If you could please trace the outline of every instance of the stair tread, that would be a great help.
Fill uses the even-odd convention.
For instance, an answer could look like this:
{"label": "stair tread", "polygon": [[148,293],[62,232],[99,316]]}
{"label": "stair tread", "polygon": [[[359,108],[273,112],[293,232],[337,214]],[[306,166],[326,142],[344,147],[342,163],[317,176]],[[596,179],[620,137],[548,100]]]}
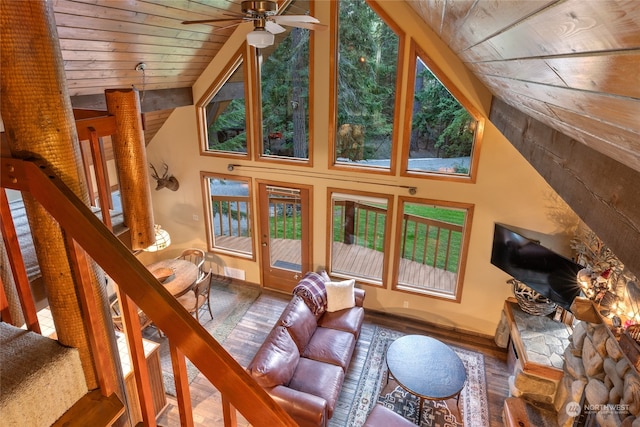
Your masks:
{"label": "stair tread", "polygon": [[82,427],[89,425],[94,426],[110,426],[116,421],[118,417],[124,413],[124,406],[117,395],[103,396],[99,389],[90,392],[85,395],[54,423],[52,427],[71,427],[75,426]]}

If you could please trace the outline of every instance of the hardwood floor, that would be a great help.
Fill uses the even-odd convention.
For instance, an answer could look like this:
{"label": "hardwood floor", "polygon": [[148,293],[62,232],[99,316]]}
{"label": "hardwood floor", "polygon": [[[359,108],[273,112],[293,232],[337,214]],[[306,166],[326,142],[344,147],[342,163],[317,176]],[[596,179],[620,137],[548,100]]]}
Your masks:
{"label": "hardwood floor", "polygon": [[[447,343],[483,353],[485,358],[485,362],[490,422],[490,427],[502,426],[501,412],[503,403],[508,394],[508,376],[506,351],[497,347],[492,338],[465,333],[391,315],[375,312],[368,310],[364,321],[408,334],[413,333],[426,334]],[[250,311],[251,318],[236,327],[222,345],[243,367],[247,365],[260,346],[273,325],[273,319],[277,319],[291,296],[264,290],[262,296],[255,302]],[[219,393],[203,375],[198,375],[191,385],[191,392],[194,422],[195,426],[224,426]],[[158,419],[158,425],[169,427],[180,425],[176,400],[168,395],[168,406]],[[249,426],[242,416],[238,413],[238,426]]]}

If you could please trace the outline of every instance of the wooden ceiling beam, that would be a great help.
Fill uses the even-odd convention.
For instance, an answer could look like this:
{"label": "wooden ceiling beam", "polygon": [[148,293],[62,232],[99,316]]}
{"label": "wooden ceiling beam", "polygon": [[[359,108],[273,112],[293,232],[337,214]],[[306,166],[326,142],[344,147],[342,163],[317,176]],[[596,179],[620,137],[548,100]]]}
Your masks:
{"label": "wooden ceiling beam", "polygon": [[490,115],[490,120],[584,222],[589,227],[605,242],[630,271],[640,277],[640,252],[637,247],[640,240],[640,212],[637,208],[637,202],[640,198],[640,172],[628,167],[545,125],[499,99],[494,97]]}
{"label": "wooden ceiling beam", "polygon": [[[183,88],[151,90],[146,90],[144,94],[144,100],[141,107],[142,113],[172,109],[183,106],[193,105],[192,87],[185,87]],[[73,108],[83,109],[106,110],[106,103],[104,94],[88,95],[72,96],[71,101]]]}

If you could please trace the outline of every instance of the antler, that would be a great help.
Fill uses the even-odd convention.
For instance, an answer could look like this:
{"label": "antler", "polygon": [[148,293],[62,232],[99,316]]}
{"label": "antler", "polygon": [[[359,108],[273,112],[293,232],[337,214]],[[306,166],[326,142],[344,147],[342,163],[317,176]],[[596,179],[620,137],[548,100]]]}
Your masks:
{"label": "antler", "polygon": [[159,190],[165,187],[173,191],[177,191],[179,184],[176,178],[168,174],[168,165],[163,161],[163,165],[164,171],[161,178],[156,169],[152,163],[149,164],[152,170],[152,177],[157,181],[157,185],[156,190]]}
{"label": "antler", "polygon": [[150,165],[150,166],[153,171],[152,173],[152,177],[157,180],[160,179],[154,166],[151,162]]}

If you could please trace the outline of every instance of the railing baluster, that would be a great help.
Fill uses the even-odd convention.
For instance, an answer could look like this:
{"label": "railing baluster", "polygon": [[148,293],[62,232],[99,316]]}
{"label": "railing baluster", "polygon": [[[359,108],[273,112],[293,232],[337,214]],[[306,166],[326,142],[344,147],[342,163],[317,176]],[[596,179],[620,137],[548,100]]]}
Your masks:
{"label": "railing baluster", "polygon": [[[425,242],[423,246],[422,255],[422,264],[427,264],[427,257],[429,252],[428,249],[428,236],[429,226],[425,224],[422,225],[426,228],[425,233]],[[417,241],[417,236],[416,239]]]}
{"label": "railing baluster", "polygon": [[228,201],[227,203],[226,201],[227,211],[227,224],[229,232],[229,235],[232,235],[232,203]]}
{"label": "railing baluster", "polygon": [[37,316],[37,313],[28,278],[14,223],[5,189],[0,190],[0,227],[2,230],[2,236],[7,253],[22,310],[28,330],[41,334],[41,330]]}
{"label": "railing baluster", "polygon": [[[418,223],[414,221],[414,241],[412,247],[412,252],[411,261],[415,261],[416,250],[417,246],[417,238],[419,229],[418,228]],[[425,245],[427,244],[427,240],[425,240]],[[427,230],[427,237],[428,235],[428,228]]]}
{"label": "railing baluster", "polygon": [[437,267],[438,254],[440,241],[441,229],[440,227],[437,227],[436,238],[435,242],[434,255],[434,267],[438,268]]}
{"label": "railing baluster", "polygon": [[376,213],[374,213],[373,240],[373,249],[377,250],[377,237],[378,221],[379,215],[376,211]]}
{"label": "railing baluster", "polygon": [[176,397],[178,405],[180,421],[181,427],[190,427],[194,426],[193,413],[192,414],[190,391],[185,357],[181,351],[169,339],[169,346],[174,376],[176,391]]}
{"label": "railing baluster", "polygon": [[89,141],[98,191],[99,204],[102,215],[103,222],[109,229],[113,229],[109,209],[112,204],[111,200],[110,187],[107,172],[104,166],[105,166],[103,153],[103,147],[95,129],[93,127],[89,127]]}
{"label": "railing baluster", "polygon": [[[235,201],[236,213],[236,217],[235,219],[237,231],[237,236],[239,237],[240,236],[241,222],[241,206],[240,201]],[[231,229],[230,231],[230,235],[233,235],[233,231]]]}
{"label": "railing baluster", "polygon": [[2,319],[2,321],[13,325],[13,322],[9,307],[8,301],[5,292],[4,288],[4,284],[0,276],[0,316]]}
{"label": "railing baluster", "polygon": [[84,314],[84,322],[95,362],[98,381],[103,396],[108,396],[117,391],[119,387],[115,380],[115,375],[104,375],[104,373],[109,371],[111,366],[109,359],[109,352],[106,348],[106,342],[101,339],[100,327],[101,323],[97,318],[101,315],[98,311],[99,304],[96,300],[92,289],[91,280],[91,274],[88,257],[85,251],[71,235],[65,233],[65,236],[70,257],[70,265],[78,284],[78,291],[80,303]]}
{"label": "railing baluster", "polygon": [[224,394],[221,394],[222,405],[223,409],[224,423],[224,427],[237,427],[237,412],[231,404],[226,398]]}
{"label": "railing baluster", "polygon": [[444,270],[448,270],[449,261],[449,257],[451,249],[451,240],[453,232],[450,230],[449,229],[448,235],[445,260]]}

